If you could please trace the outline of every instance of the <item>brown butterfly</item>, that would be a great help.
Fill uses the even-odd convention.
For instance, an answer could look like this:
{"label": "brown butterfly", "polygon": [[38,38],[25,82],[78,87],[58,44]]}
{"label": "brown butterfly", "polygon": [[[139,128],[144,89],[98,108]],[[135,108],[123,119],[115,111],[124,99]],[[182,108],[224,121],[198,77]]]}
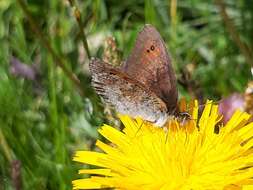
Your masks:
{"label": "brown butterfly", "polygon": [[108,64],[96,58],[91,59],[90,64],[89,64],[92,77],[92,85],[98,94],[103,98],[105,102],[110,104],[115,107],[116,111],[122,114],[127,114],[135,118],[140,117],[146,120],[154,123],[158,126],[163,126],[166,122],[169,116],[172,115],[177,108],[177,104],[178,94],[176,84],[176,79],[165,44],[157,30],[151,25],[145,25],[141,32],[139,33],[134,47],[131,54],[125,63],[121,68],[115,68]]}

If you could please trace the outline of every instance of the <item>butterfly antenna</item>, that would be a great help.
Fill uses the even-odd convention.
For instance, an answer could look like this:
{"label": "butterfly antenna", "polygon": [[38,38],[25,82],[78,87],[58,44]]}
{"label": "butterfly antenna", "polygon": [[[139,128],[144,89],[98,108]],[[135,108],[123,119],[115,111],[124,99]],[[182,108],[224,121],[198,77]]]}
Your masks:
{"label": "butterfly antenna", "polygon": [[[192,119],[190,114],[188,113],[191,109],[196,108],[196,107],[192,107],[194,108],[189,108],[184,111],[185,112],[180,112],[179,114],[181,115],[183,119],[182,118],[182,122],[185,122],[186,119],[189,120],[197,122],[198,120],[198,118],[194,119]],[[197,106],[199,108],[203,107],[210,104],[216,104],[216,105],[222,102],[222,100],[217,101],[203,104],[201,104]]]}
{"label": "butterfly antenna", "polygon": [[209,103],[200,104],[198,107],[201,108],[199,107],[204,107],[206,105],[213,104],[217,105],[221,103],[223,100],[218,100],[220,101],[213,101]]}
{"label": "butterfly antenna", "polygon": [[[185,111],[180,113],[181,115],[186,116],[182,118],[184,119],[189,118],[189,120],[195,120],[195,121],[198,119],[192,119],[190,114],[188,112],[193,109],[196,108],[196,106],[194,106],[194,107],[186,109]],[[207,105],[212,104],[216,104],[217,105],[223,101],[221,100],[213,102],[212,102],[201,104],[197,106],[198,108],[202,108],[206,106]]]}

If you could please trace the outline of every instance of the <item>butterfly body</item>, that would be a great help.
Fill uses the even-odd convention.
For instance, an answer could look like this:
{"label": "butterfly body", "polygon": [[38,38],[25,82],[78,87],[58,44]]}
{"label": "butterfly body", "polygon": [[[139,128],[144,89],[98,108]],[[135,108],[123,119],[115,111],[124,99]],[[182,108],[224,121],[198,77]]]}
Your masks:
{"label": "butterfly body", "polygon": [[154,123],[158,126],[163,126],[172,112],[176,110],[178,96],[176,86],[176,80],[174,72],[172,68],[171,62],[164,43],[160,35],[154,27],[150,25],[145,25],[144,29],[138,35],[134,49],[122,68],[115,68],[108,64],[100,60],[95,58],[90,61],[90,69],[92,76],[92,85],[98,94],[103,98],[105,102],[114,106],[117,112],[129,115],[135,118],[140,117],[146,120]]}

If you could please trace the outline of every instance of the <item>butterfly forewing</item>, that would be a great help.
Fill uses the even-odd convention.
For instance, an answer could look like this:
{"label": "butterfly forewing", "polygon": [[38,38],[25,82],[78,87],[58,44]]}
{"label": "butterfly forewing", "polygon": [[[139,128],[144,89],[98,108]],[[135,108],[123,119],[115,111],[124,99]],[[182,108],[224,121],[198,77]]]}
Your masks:
{"label": "butterfly forewing", "polygon": [[167,114],[167,109],[165,103],[150,90],[143,85],[143,84],[132,78],[118,69],[114,68],[110,65],[98,59],[92,59],[90,63],[90,69],[92,76],[92,85],[98,94],[103,97],[105,102],[114,106],[117,111],[122,114],[127,114],[135,118],[139,116],[148,121],[158,123],[156,124],[162,126],[166,120]]}
{"label": "butterfly forewing", "polygon": [[137,79],[140,82],[147,88],[151,90],[160,98],[165,102],[169,111],[175,110],[177,104],[178,94],[176,84],[176,78],[171,64],[171,60],[169,56],[164,42],[161,37],[159,33],[153,26],[149,25],[145,25],[143,29],[138,35],[135,46],[126,62],[123,66],[123,71],[133,78]]}

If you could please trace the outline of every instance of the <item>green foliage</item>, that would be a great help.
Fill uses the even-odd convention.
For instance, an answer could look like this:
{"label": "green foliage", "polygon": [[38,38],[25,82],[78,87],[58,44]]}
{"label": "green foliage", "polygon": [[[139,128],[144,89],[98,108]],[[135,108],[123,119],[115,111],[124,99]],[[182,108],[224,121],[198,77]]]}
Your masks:
{"label": "green foliage", "polygon": [[[94,93],[90,86],[90,80],[87,70],[88,59],[82,47],[79,28],[73,13],[73,9],[67,1],[46,1],[28,0],[27,6],[40,30],[49,40],[54,50],[67,64],[67,68],[77,75],[85,92],[85,96],[80,96],[76,88],[60,68],[56,66],[51,54],[34,33],[31,26],[19,5],[13,0],[0,1],[0,127],[0,189],[15,189],[11,175],[12,161],[18,159],[21,163],[22,189],[71,189],[71,180],[76,179],[79,166],[71,161],[74,151],[81,149],[94,149],[94,141],[98,136],[96,128],[106,120],[100,100]],[[175,18],[170,17],[171,1],[155,0],[118,1],[114,0],[76,1],[75,3],[81,12],[83,27],[88,39],[89,47],[93,56],[102,57],[104,38],[110,35],[115,36],[124,58],[128,55],[134,43],[136,35],[146,22],[156,26],[164,38],[170,50],[173,63],[179,78],[182,69],[192,65],[195,69],[191,72],[192,78],[200,87],[204,97],[218,99],[235,91],[243,92],[248,81],[253,79],[250,73],[250,64],[225,27],[223,19],[217,6],[211,1],[192,0],[188,1],[178,1]],[[227,11],[237,31],[242,42],[248,46],[251,54],[253,47],[253,5],[250,0],[227,1]],[[10,62],[12,55],[30,66],[39,62],[39,70],[35,80],[29,80],[22,77],[16,77],[10,71]],[[187,96],[187,89],[180,85],[180,93]],[[176,21],[172,23],[172,18]]]}

